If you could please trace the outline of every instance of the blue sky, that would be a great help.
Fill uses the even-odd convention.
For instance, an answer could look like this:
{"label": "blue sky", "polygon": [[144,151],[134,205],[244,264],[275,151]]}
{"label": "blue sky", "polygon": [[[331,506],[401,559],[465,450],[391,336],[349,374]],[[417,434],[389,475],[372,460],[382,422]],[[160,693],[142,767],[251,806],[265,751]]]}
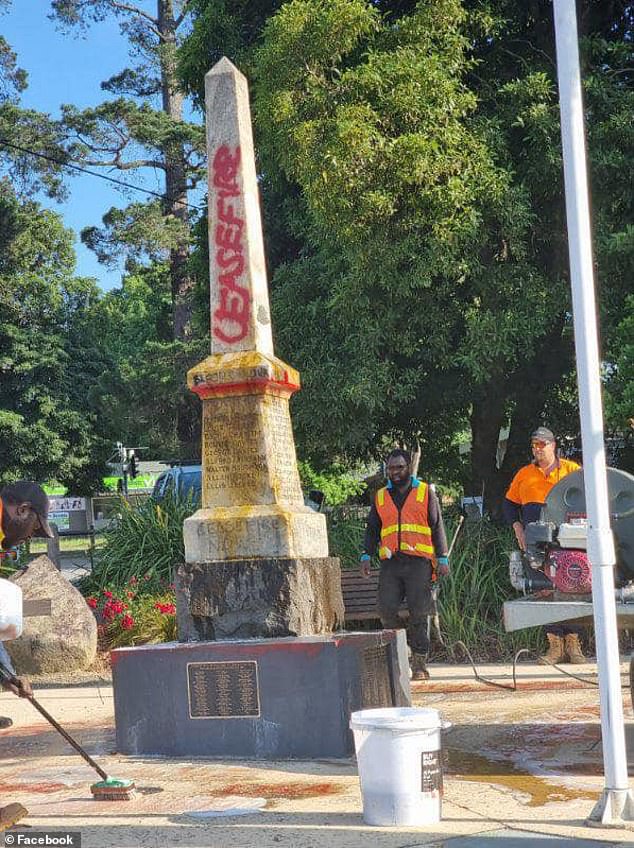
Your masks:
{"label": "blue sky", "polygon": [[[40,110],[58,117],[61,103],[72,103],[80,107],[94,106],[110,95],[100,89],[100,83],[129,64],[126,41],[120,34],[116,20],[95,24],[82,35],[60,33],[47,17],[50,7],[48,0],[15,0],[8,12],[0,16],[0,31],[18,55],[18,64],[29,73],[29,86],[21,100],[23,106]],[[83,227],[100,224],[102,215],[113,205],[124,206],[128,201],[121,193],[101,179],[84,175],[76,175],[68,178],[69,198],[61,205],[42,197],[40,202],[61,214],[66,225],[76,231],[78,274],[95,277],[103,289],[119,285],[122,270],[113,271],[98,263],[94,254],[81,245],[78,234]],[[147,170],[144,184],[149,189],[162,191],[161,175]],[[114,177],[138,184],[138,179],[124,173],[104,170]],[[129,196],[143,199],[143,194],[134,192]]]}

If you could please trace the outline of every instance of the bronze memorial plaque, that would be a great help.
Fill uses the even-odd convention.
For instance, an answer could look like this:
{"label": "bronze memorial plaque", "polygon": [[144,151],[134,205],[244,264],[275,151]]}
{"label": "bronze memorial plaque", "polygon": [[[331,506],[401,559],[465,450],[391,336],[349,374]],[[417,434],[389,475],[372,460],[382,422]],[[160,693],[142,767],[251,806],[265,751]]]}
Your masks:
{"label": "bronze memorial plaque", "polygon": [[392,665],[388,644],[364,647],[361,664],[361,693],[362,709],[377,707],[390,706],[394,704],[394,689],[392,677]]}
{"label": "bronze memorial plaque", "polygon": [[196,662],[187,664],[189,714],[191,719],[258,717],[260,712],[257,661],[233,661],[231,662]]}

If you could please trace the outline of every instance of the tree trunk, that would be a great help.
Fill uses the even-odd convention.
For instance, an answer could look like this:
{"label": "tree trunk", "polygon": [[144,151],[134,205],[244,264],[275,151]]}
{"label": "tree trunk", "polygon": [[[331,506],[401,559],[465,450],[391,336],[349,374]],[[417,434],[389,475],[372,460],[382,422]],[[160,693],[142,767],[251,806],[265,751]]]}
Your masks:
{"label": "tree trunk", "polygon": [[[170,252],[170,272],[172,305],[173,335],[174,341],[187,342],[192,339],[192,325],[194,281],[189,273],[190,227],[187,200],[187,167],[184,146],[175,140],[164,148],[166,186],[164,208],[166,214],[174,217],[181,224],[181,236],[178,243]],[[160,50],[161,90],[163,111],[175,122],[182,122],[184,97],[179,88],[176,72],[176,56],[177,44],[173,0],[158,0],[157,16],[163,41]],[[201,415],[200,402],[185,390],[180,399],[177,409],[176,431],[182,459],[194,461],[200,456],[201,444]],[[189,367],[195,363],[188,362]]]}
{"label": "tree trunk", "polygon": [[497,455],[500,431],[505,421],[506,399],[506,381],[502,379],[492,379],[477,395],[472,405],[471,422],[472,443],[471,448],[471,479],[468,494],[475,496],[483,496],[485,508],[489,509],[493,501],[490,491],[497,472]]}
{"label": "tree trunk", "polygon": [[[183,144],[173,141],[164,149],[166,182],[165,213],[171,215],[181,224],[182,234],[178,244],[170,253],[170,270],[172,299],[174,340],[189,341],[192,332],[193,290],[194,283],[188,270],[190,231],[187,197],[187,175],[186,159]],[[173,0],[158,0],[157,16],[163,41],[160,50],[161,88],[163,111],[175,122],[182,122],[184,97],[179,89],[176,73],[176,22],[174,17]]]}
{"label": "tree trunk", "polygon": [[501,466],[491,482],[489,507],[491,514],[497,517],[501,515],[501,507],[505,493],[515,473],[532,458],[529,443],[530,433],[540,425],[550,423],[543,420],[544,411],[551,393],[556,390],[562,378],[572,367],[572,348],[570,340],[563,335],[564,319],[562,318],[539,346],[535,357],[513,376],[509,384],[518,387],[513,397],[514,403],[506,452]]}

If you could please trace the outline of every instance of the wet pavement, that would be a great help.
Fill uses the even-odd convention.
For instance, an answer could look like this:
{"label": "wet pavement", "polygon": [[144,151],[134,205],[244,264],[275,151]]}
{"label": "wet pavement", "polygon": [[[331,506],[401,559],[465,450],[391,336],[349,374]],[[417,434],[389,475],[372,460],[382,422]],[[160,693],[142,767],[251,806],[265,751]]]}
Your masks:
{"label": "wet pavement", "polygon": [[[414,684],[414,703],[435,708],[453,725],[444,735],[444,795],[442,823],[424,828],[377,828],[364,825],[355,761],[262,762],[125,758],[115,752],[112,687],[106,682],[61,683],[52,679],[34,684],[42,704],[92,753],[109,774],[136,780],[138,791],[132,801],[94,802],[88,789],[97,777],[30,705],[6,693],[0,696],[0,713],[14,718],[14,728],[0,732],[0,801],[19,801],[29,808],[31,830],[80,830],[84,848],[131,846],[210,848],[273,848],[280,845],[295,848],[415,848],[422,845],[452,848],[503,848],[634,845],[634,831],[586,828],[583,824],[604,786],[597,686],[589,682],[568,681],[551,668],[520,666],[518,691],[487,687],[475,681],[469,666],[433,666],[431,683]],[[634,767],[634,720],[628,691],[623,691],[630,770]],[[479,671],[506,686],[512,679],[510,667],[494,666]],[[580,667],[581,674],[593,679],[594,666]]]}

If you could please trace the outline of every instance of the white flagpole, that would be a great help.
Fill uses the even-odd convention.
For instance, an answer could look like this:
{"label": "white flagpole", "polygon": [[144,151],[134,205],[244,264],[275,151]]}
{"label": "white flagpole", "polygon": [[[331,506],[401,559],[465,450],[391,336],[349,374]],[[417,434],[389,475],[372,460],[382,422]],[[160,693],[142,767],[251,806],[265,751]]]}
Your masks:
{"label": "white flagpole", "polygon": [[592,568],[593,604],[599,685],[605,784],[602,796],[590,814],[587,824],[598,826],[626,826],[634,820],[634,801],[628,780],[613,569],[615,562],[614,542],[610,523],[604,440],[596,309],[584,131],[583,104],[580,75],[575,0],[554,0],[555,26],[570,266],[586,504],[588,521],[588,554]]}

